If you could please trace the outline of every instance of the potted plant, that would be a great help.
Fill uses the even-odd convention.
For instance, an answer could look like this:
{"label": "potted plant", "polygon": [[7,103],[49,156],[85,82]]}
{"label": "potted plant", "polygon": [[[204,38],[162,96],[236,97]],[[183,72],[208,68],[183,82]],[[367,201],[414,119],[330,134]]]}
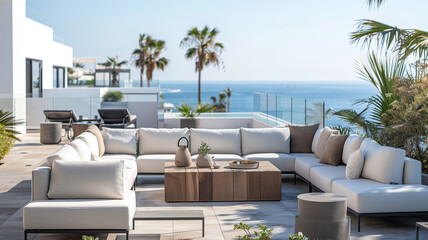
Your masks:
{"label": "potted plant", "polygon": [[205,142],[201,142],[201,145],[199,149],[198,150],[199,155],[198,155],[196,163],[197,167],[202,168],[209,168],[213,167],[213,161],[212,156],[208,153],[212,150],[211,149]]}
{"label": "potted plant", "polygon": [[183,103],[176,109],[180,112],[182,117],[185,117],[181,119],[180,120],[180,127],[183,128],[187,127],[188,128],[199,128],[200,126],[200,121],[196,117],[200,116],[201,113],[209,112],[213,110],[213,107],[209,104],[200,104],[199,103],[195,110],[195,108],[186,103]]}
{"label": "potted plant", "polygon": [[123,96],[122,92],[118,91],[109,91],[102,96],[101,108],[127,108],[127,102],[122,102],[123,100]]}

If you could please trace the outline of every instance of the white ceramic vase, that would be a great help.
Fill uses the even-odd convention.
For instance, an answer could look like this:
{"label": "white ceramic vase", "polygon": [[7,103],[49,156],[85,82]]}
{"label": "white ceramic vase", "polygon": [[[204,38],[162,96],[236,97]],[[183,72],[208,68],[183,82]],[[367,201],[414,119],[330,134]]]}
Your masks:
{"label": "white ceramic vase", "polygon": [[202,168],[212,168],[213,166],[213,160],[211,155],[203,153],[198,155],[196,163],[197,167]]}

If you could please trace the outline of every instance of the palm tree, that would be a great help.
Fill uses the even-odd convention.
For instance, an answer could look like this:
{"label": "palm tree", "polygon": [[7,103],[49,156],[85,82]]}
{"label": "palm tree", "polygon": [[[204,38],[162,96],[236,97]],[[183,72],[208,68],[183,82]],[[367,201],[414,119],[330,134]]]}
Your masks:
{"label": "palm tree", "polygon": [[225,101],[227,96],[226,95],[225,93],[219,93],[218,100],[218,102],[217,103],[217,98],[214,96],[210,97],[213,103],[212,105],[216,112],[225,112],[226,110],[226,105]]}
{"label": "palm tree", "polygon": [[140,34],[139,39],[139,47],[134,50],[132,54],[134,56],[138,59],[135,60],[135,66],[138,68],[140,68],[140,87],[144,87],[143,86],[144,64],[147,57],[147,39],[150,39],[150,36],[145,34]]}
{"label": "palm tree", "polygon": [[159,69],[163,71],[167,65],[168,65],[169,61],[168,59],[164,57],[160,57],[161,54],[163,50],[165,50],[166,45],[165,47],[166,42],[162,40],[156,40],[149,37],[148,36],[146,40],[147,48],[147,56],[144,62],[144,66],[146,67],[146,75],[148,83],[148,87],[150,87],[150,81],[152,80],[153,76],[153,72],[155,69]]}
{"label": "palm tree", "polygon": [[[376,45],[387,50],[391,49],[399,54],[401,61],[414,53],[417,57],[426,59],[428,55],[428,32],[416,29],[404,29],[382,23],[377,21],[366,19],[360,19],[358,22],[358,26],[356,31],[351,33],[350,38],[352,43],[358,43],[362,41],[364,45],[370,46],[373,41],[375,41]],[[368,5],[378,7],[383,4],[386,0],[367,0]]]}
{"label": "palm tree", "polygon": [[114,57],[108,57],[106,62],[105,63],[101,63],[101,65],[106,66],[104,67],[112,69],[112,83],[114,87],[119,87],[119,70],[121,66],[127,63],[127,61],[121,61],[119,62],[118,56]]}
{"label": "palm tree", "polygon": [[84,64],[80,63],[75,63],[73,64],[75,68],[78,68],[83,69],[84,68]]}
{"label": "palm tree", "polygon": [[19,125],[24,123],[23,121],[19,120],[15,120],[14,115],[13,117],[12,112],[4,111],[0,109],[0,125],[4,126],[7,136],[12,139],[20,141],[20,139],[15,135],[18,135],[20,133],[14,130],[14,126]]}
{"label": "palm tree", "polygon": [[227,99],[227,103],[226,101],[227,107],[227,112],[230,112],[230,103],[231,105],[230,100],[232,94],[232,90],[229,88],[228,88],[224,90],[225,95],[226,93]]}
{"label": "palm tree", "polygon": [[195,71],[198,72],[198,103],[201,104],[201,73],[205,66],[213,65],[218,67],[222,62],[220,56],[224,49],[223,44],[215,41],[215,39],[219,32],[216,28],[210,29],[207,25],[204,28],[200,30],[196,27],[191,28],[187,33],[186,37],[181,41],[180,46],[187,48],[185,55],[186,58],[190,59],[195,58]]}

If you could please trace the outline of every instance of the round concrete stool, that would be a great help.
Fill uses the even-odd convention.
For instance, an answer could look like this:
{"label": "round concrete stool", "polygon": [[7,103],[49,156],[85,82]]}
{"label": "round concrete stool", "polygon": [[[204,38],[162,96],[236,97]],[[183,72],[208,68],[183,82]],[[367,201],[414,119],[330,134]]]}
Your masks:
{"label": "round concrete stool", "polygon": [[58,122],[46,122],[44,123],[40,123],[40,143],[43,144],[57,144],[61,142],[62,128],[62,123]]}
{"label": "round concrete stool", "polygon": [[350,226],[351,222],[349,217],[347,215],[347,199],[345,196],[329,193],[308,193],[306,194],[302,194],[298,196],[298,216],[295,217],[295,233],[301,232],[310,239],[317,239],[321,240],[325,239],[338,240],[350,240]]}

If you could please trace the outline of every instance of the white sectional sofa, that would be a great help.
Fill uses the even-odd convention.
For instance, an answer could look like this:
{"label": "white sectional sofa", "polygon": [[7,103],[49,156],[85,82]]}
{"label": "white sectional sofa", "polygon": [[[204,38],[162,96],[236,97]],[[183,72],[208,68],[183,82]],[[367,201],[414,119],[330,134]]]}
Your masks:
{"label": "white sectional sofa", "polygon": [[[192,159],[196,160],[199,147],[202,141],[210,146],[214,160],[220,161],[243,160],[270,161],[284,173],[291,173],[300,177],[309,184],[309,191],[313,187],[324,192],[329,192],[344,195],[348,198],[348,211],[358,217],[358,230],[360,230],[360,217],[369,216],[428,214],[428,187],[421,184],[421,162],[404,157],[403,150],[383,147],[372,140],[354,136],[348,137],[343,145],[342,162],[337,167],[319,162],[329,136],[339,133],[327,128],[320,128],[312,135],[297,141],[296,135],[290,134],[290,127],[280,128],[251,129],[247,128],[235,129],[152,129],[148,128],[132,129],[105,129],[103,134],[104,154],[97,147],[100,142],[91,133],[85,132],[75,140],[47,159],[48,167],[36,169],[33,173],[33,201],[24,210],[24,229],[32,229],[37,226],[29,224],[35,220],[29,216],[33,209],[44,209],[39,205],[54,203],[57,208],[68,208],[70,204],[81,204],[89,209],[95,205],[110,206],[123,205],[123,214],[129,212],[128,218],[135,207],[135,196],[132,191],[121,199],[104,199],[90,200],[90,204],[81,199],[70,201],[52,199],[48,197],[50,167],[54,165],[54,161],[67,160],[84,163],[89,161],[112,162],[123,161],[125,165],[124,180],[128,187],[133,184],[137,174],[164,174],[164,162],[173,162],[177,148],[177,142],[182,136],[189,139]],[[347,180],[346,174],[348,157],[358,149],[363,153],[365,161],[360,178]],[[121,221],[113,224],[125,229],[129,229],[124,217]],[[293,151],[296,147],[296,142],[306,145],[306,150]],[[47,223],[43,228],[55,223]],[[94,216],[101,213],[93,212]],[[73,226],[80,228],[84,226]]]}

